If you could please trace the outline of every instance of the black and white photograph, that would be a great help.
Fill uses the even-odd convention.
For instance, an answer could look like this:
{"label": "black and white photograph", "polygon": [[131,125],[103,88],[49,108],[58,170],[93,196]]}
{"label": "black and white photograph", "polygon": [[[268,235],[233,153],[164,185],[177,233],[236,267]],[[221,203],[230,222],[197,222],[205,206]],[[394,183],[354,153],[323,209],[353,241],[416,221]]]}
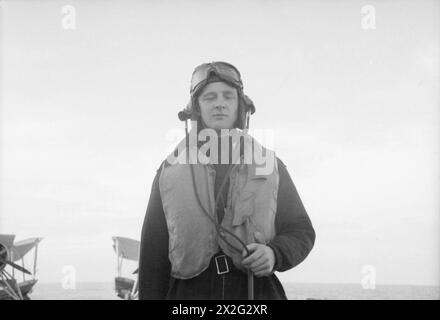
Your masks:
{"label": "black and white photograph", "polygon": [[[0,300],[173,300],[168,315],[206,317],[213,313],[272,315],[264,301],[283,300],[440,300],[440,0],[333,0],[242,0],[187,0],[0,0]],[[230,301],[212,311],[195,300]]]}

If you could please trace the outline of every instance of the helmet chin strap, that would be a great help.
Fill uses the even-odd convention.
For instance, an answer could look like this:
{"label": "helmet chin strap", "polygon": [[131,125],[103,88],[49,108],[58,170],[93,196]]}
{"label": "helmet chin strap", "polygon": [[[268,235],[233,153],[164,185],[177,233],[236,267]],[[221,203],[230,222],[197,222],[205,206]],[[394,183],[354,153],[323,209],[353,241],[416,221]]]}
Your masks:
{"label": "helmet chin strap", "polygon": [[[253,273],[251,269],[248,269],[247,273],[248,287],[248,300],[254,300],[254,277]],[[246,122],[244,131],[246,135],[247,134],[249,129],[250,115],[250,110],[247,110],[246,115]],[[252,242],[252,238],[249,233],[248,235],[247,233],[247,240],[250,244]],[[249,231],[249,218],[246,222],[248,233]]]}
{"label": "helmet chin strap", "polygon": [[188,119],[189,118],[185,119],[185,131],[186,147],[186,163],[189,164],[189,140],[188,123]]}

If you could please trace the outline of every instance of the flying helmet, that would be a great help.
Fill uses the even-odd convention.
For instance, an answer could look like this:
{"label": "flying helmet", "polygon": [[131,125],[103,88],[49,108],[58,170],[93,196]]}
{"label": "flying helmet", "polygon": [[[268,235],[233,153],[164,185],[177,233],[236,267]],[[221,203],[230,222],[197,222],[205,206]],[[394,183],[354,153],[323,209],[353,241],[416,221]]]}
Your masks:
{"label": "flying helmet", "polygon": [[215,61],[217,62],[205,63],[196,67],[192,75],[190,91],[190,100],[186,108],[178,113],[178,116],[181,121],[186,121],[190,119],[193,121],[200,120],[200,109],[198,103],[198,97],[204,87],[208,84],[214,82],[222,81],[236,88],[237,90],[239,99],[237,120],[235,127],[243,129],[248,127],[249,115],[255,113],[255,107],[251,99],[244,94],[241,76],[237,68],[227,62]]}

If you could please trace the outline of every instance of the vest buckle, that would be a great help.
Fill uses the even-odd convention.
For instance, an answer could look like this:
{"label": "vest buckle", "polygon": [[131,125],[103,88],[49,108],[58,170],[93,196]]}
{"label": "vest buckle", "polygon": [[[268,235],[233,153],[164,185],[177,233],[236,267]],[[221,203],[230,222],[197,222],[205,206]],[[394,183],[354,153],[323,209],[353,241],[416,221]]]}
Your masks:
{"label": "vest buckle", "polygon": [[226,256],[226,255],[215,256],[215,261],[217,272],[218,275],[225,274],[229,272],[229,268],[228,263]]}

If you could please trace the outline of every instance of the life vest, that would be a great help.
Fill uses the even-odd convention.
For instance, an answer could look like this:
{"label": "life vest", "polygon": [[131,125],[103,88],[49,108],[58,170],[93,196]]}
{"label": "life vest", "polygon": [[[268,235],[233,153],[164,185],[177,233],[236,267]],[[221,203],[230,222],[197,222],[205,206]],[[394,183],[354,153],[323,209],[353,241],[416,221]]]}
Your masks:
{"label": "life vest", "polygon": [[[231,257],[236,267],[242,269],[241,265],[243,246],[233,237],[227,233],[222,233],[229,242],[242,252],[235,251],[219,237],[215,224],[206,216],[206,212],[200,206],[193,186],[191,165],[193,169],[199,201],[213,219],[218,222],[215,207],[214,187],[216,171],[210,159],[199,154],[199,160],[205,164],[185,164],[183,160],[187,155],[184,151],[177,157],[173,154],[168,157],[161,169],[159,181],[159,187],[169,235],[169,259],[171,263],[171,275],[176,278],[183,279],[191,279],[206,270],[212,257],[221,248],[225,254]],[[230,173],[230,178],[227,203],[224,216],[221,222],[221,226],[241,239],[245,244],[254,243],[268,243],[275,235],[275,217],[277,206],[277,199],[279,180],[279,175],[275,153],[263,147],[249,135],[244,135],[244,151],[241,158],[251,159],[250,152],[263,152],[266,163],[258,165],[255,161],[235,165]],[[192,152],[192,163],[197,162],[194,158],[198,148],[191,144],[189,148]],[[185,150],[185,139],[178,144]],[[237,148],[241,144],[236,144],[233,148]],[[238,163],[237,158],[234,163]]]}

